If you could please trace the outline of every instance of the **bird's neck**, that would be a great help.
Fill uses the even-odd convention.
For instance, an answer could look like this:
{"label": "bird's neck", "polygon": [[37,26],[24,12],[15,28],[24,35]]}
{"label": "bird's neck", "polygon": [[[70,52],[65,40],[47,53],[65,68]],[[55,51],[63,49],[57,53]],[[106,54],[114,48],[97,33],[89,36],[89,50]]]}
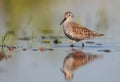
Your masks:
{"label": "bird's neck", "polygon": [[74,22],[73,18],[69,18],[65,20],[67,21],[64,22],[64,27],[69,27],[69,26],[71,22]]}
{"label": "bird's neck", "polygon": [[73,18],[67,18],[65,22],[70,23],[68,22],[73,22],[74,21]]}

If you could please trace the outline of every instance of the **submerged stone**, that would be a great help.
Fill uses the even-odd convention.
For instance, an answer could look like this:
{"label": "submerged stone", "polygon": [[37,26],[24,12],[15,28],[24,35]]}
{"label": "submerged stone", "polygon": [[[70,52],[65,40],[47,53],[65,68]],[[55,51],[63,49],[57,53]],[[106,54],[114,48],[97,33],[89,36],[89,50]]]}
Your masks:
{"label": "submerged stone", "polygon": [[90,41],[86,41],[86,43],[90,44],[94,44],[96,42]]}
{"label": "submerged stone", "polygon": [[97,50],[100,52],[107,52],[108,53],[112,51],[107,49],[105,50]]}
{"label": "submerged stone", "polygon": [[53,41],[55,45],[56,44],[62,43],[60,40],[56,39]]}
{"label": "submerged stone", "polygon": [[5,54],[1,52],[0,53],[0,61],[4,59],[5,58]]}

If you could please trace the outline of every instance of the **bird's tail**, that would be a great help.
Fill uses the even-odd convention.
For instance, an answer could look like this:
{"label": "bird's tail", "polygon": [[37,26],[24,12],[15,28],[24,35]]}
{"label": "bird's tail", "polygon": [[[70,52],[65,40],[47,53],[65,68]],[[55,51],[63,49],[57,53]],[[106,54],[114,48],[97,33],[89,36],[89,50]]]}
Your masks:
{"label": "bird's tail", "polygon": [[91,33],[93,37],[95,37],[104,36],[104,34],[97,33],[96,31],[92,31],[92,33]]}
{"label": "bird's tail", "polygon": [[104,34],[99,34],[99,36],[104,36]]}

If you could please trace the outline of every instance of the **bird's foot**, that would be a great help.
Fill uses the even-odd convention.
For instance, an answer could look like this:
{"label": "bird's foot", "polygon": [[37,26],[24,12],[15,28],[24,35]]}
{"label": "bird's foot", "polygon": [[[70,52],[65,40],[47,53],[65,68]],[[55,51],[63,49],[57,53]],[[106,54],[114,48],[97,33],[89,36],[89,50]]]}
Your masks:
{"label": "bird's foot", "polygon": [[73,43],[72,45],[71,43],[70,47],[74,47]]}
{"label": "bird's foot", "polygon": [[85,46],[83,42],[82,45],[83,48]]}

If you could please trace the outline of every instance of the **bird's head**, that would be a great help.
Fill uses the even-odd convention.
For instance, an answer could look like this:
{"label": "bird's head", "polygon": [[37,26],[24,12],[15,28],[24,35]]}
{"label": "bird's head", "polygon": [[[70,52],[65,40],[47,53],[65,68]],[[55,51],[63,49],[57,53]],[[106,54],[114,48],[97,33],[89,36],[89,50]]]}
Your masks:
{"label": "bird's head", "polygon": [[59,24],[62,25],[62,22],[63,24],[65,20],[69,19],[73,19],[73,15],[72,12],[69,11],[65,12],[63,21]]}

